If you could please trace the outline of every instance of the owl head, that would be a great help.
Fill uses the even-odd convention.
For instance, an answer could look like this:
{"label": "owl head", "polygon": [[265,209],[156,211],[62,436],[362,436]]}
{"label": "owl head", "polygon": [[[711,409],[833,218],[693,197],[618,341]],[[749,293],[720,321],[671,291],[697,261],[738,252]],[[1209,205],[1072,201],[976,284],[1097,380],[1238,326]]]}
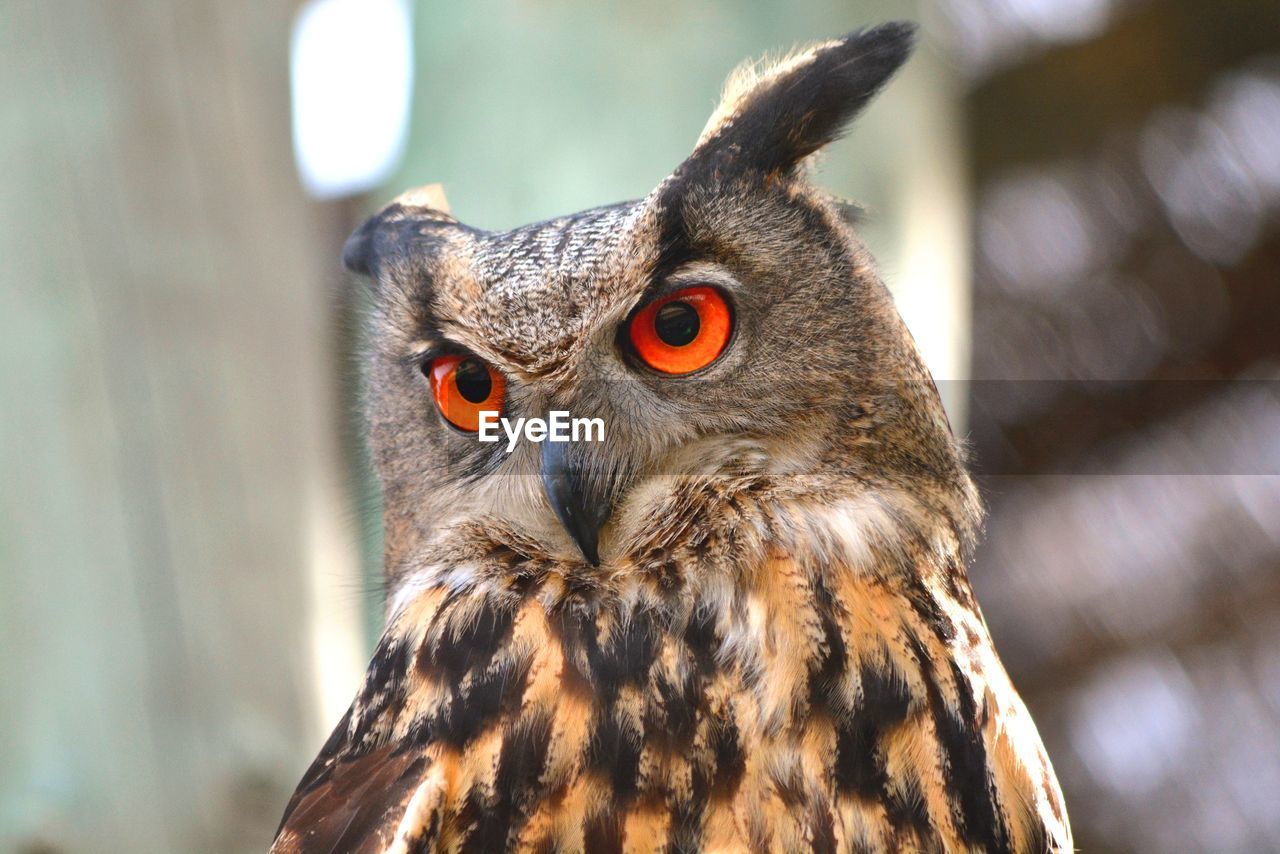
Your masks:
{"label": "owl head", "polygon": [[[433,567],[436,575],[495,572],[522,579],[553,569],[580,584],[670,564],[679,554],[702,562],[729,559],[755,529],[751,508],[769,500],[814,508],[845,495],[886,495],[909,488],[961,530],[974,524],[971,489],[935,389],[842,204],[810,183],[806,163],[838,135],[908,57],[915,33],[909,24],[889,24],[809,47],[767,67],[749,66],[736,72],[691,154],[646,197],[508,231],[490,232],[456,221],[433,192],[407,192],[361,226],[345,246],[345,265],[374,280],[367,405],[371,446],[384,490],[387,571],[392,582]],[[603,423],[603,434],[567,441],[480,442],[480,418],[545,418],[554,411]]]}

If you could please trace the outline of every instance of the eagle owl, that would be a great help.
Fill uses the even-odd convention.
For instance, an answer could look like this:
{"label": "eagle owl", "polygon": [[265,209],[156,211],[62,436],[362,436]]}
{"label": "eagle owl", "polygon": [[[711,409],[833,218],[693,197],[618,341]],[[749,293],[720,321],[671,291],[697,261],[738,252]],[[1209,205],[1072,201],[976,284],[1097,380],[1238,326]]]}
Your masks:
{"label": "eagle owl", "polygon": [[[1058,851],[1072,848],[1061,793],[1034,725],[1000,664],[966,576],[964,557],[980,524],[980,505],[933,384],[843,206],[807,180],[810,156],[835,138],[909,55],[914,29],[892,23],[804,49],[775,64],[737,71],[689,157],[647,197],[500,233],[460,224],[433,192],[407,192],[369,220],[347,241],[344,263],[373,280],[368,380],[368,433],[385,497],[386,626],[358,694],[288,803],[274,851]],[[555,410],[602,421],[605,435],[566,441],[480,442],[482,419],[543,418]]]}

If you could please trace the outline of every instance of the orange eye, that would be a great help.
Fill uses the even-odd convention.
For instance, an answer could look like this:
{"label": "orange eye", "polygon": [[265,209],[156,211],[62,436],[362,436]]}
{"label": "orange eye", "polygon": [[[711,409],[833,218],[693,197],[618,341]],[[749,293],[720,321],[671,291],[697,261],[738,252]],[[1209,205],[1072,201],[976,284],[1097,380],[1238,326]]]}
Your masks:
{"label": "orange eye", "polygon": [[500,412],[505,392],[505,378],[496,370],[478,358],[458,355],[441,355],[432,360],[426,370],[435,402],[443,416],[456,427],[472,433],[479,429],[480,412],[486,410]]}
{"label": "orange eye", "polygon": [[725,299],[717,289],[707,286],[696,286],[681,290],[655,300],[642,308],[631,319],[628,331],[630,341],[635,351],[648,366],[666,374],[687,374],[709,365],[716,360],[725,348],[732,330],[731,312]]}

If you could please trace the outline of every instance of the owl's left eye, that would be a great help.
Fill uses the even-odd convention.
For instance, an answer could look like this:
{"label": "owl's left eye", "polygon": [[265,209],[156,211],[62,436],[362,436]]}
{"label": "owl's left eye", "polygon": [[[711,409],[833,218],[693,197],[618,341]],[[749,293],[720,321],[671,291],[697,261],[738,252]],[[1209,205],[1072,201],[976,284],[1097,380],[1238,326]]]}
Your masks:
{"label": "owl's left eye", "polygon": [[659,298],[642,307],[628,322],[628,336],[635,353],[650,367],[663,373],[675,375],[692,373],[714,362],[725,349],[732,331],[732,314],[725,298],[717,289],[707,286],[696,286],[683,289]]}
{"label": "owl's left eye", "polygon": [[442,415],[454,426],[464,431],[475,432],[479,429],[480,411],[501,411],[505,390],[505,379],[502,374],[482,360],[472,356],[442,355],[435,358],[424,367],[430,382],[434,400]]}

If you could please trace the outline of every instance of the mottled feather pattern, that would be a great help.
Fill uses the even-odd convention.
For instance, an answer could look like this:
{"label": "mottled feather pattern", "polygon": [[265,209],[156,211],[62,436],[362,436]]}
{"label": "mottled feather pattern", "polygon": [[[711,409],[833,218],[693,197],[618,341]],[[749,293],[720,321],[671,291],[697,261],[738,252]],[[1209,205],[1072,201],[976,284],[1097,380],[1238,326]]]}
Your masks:
{"label": "mottled feather pattern", "polygon": [[[1033,723],[1004,672],[966,577],[965,559],[981,526],[981,506],[933,383],[843,205],[808,182],[804,165],[886,81],[910,50],[912,28],[893,24],[808,48],[777,65],[738,76],[690,157],[645,198],[507,231],[485,233],[433,208],[438,192],[404,196],[373,217],[347,242],[346,264],[372,279],[374,300],[367,358],[369,440],[383,489],[388,619],[359,693],[288,804],[273,850],[432,852],[1039,852],[1071,850],[1071,835],[1057,781]],[[467,353],[506,375],[504,412],[531,417],[557,408],[605,420],[608,440],[548,453],[529,442],[508,453],[449,427],[434,412],[422,371],[437,352]],[[629,316],[657,294],[695,285],[716,288],[733,307],[734,336],[714,362],[688,376],[662,377],[638,364],[620,342]],[[601,510],[591,555],[555,508],[547,471],[573,482],[577,513]]]}
{"label": "mottled feather pattern", "polygon": [[[730,493],[705,485],[697,492],[709,515],[729,500],[755,519],[761,533],[712,550],[702,563],[677,555],[618,570],[610,580],[574,578],[581,570],[527,554],[477,567],[464,587],[431,586],[396,613],[374,656],[365,688],[311,773],[292,810],[350,809],[349,779],[364,779],[370,768],[411,770],[430,792],[407,837],[402,821],[416,790],[392,783],[382,826],[368,844],[376,851],[404,836],[412,850],[466,851],[941,850],[1051,850],[1066,844],[1065,819],[1038,740],[1026,744],[1019,721],[1026,714],[995,659],[960,566],[958,537],[909,530],[865,532],[870,547],[852,560],[837,550],[813,555],[807,530],[829,514],[794,513],[766,487],[739,485]],[[911,542],[909,564],[902,564],[902,541]],[[279,850],[295,850],[283,835]]]}
{"label": "mottled feather pattern", "polygon": [[[494,346],[523,363],[531,371],[547,371],[594,320],[608,281],[600,271],[631,232],[644,206],[637,201],[598,208],[517,229],[485,235],[475,240],[473,268],[484,272],[477,280],[477,298],[463,307],[462,316],[489,333]],[[539,346],[530,349],[528,343],[537,341]]]}

